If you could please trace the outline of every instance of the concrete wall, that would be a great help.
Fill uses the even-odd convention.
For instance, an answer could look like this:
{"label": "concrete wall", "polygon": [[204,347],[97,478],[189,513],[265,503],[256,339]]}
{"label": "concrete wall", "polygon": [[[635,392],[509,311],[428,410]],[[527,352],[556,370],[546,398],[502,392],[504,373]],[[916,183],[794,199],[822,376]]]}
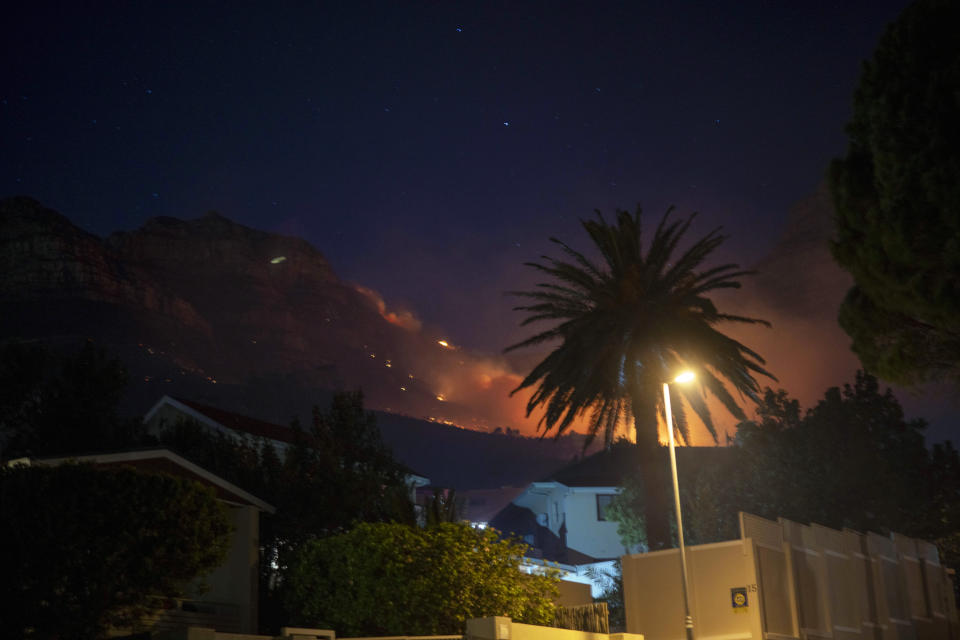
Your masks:
{"label": "concrete wall", "polygon": [[239,630],[244,633],[254,633],[258,628],[257,613],[259,542],[259,521],[257,509],[249,506],[228,505],[230,521],[234,529],[228,554],[223,564],[203,579],[210,589],[196,599],[201,602],[221,603],[240,607],[242,612]]}
{"label": "concrete wall", "polygon": [[489,617],[468,620],[464,638],[468,640],[644,640],[642,635],[626,633],[607,634],[586,632],[531,625],[514,622],[509,617]]}
{"label": "concrete wall", "polygon": [[[736,540],[727,542],[686,548],[690,578],[691,613],[694,621],[694,633],[697,640],[745,640],[752,637],[761,638],[759,608],[755,570],[749,541]],[[685,636],[680,554],[677,549],[622,557],[627,628],[628,632],[642,634],[649,640],[683,640]],[[733,607],[734,590],[742,590],[745,600],[741,606]]]}

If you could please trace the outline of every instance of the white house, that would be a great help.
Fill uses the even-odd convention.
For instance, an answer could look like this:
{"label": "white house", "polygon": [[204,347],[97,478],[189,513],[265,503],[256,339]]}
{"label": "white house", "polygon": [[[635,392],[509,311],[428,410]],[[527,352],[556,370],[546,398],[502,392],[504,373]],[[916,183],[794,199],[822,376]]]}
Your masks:
{"label": "white house", "polygon": [[144,422],[150,433],[157,435],[163,428],[171,426],[182,420],[191,420],[210,430],[243,440],[266,440],[274,447],[281,459],[294,441],[295,433],[293,429],[181,398],[164,395],[145,415]]}
{"label": "white house", "polygon": [[618,492],[624,472],[632,463],[631,448],[618,446],[570,465],[540,481],[534,482],[521,490],[514,489],[508,494],[513,499],[489,520],[490,526],[506,534],[519,537],[530,547],[523,566],[526,571],[535,572],[545,565],[561,570],[563,579],[590,585],[593,596],[600,596],[607,581],[603,573],[611,571],[614,561],[625,554],[636,550],[624,548],[617,531],[617,523],[606,518],[606,508]]}
{"label": "white house", "polygon": [[624,475],[635,466],[635,450],[629,446],[617,445],[609,450],[603,451],[576,462],[539,481],[532,483],[514,497],[511,502],[492,518],[490,525],[499,530],[515,534],[531,546],[530,557],[574,566],[613,560],[635,550],[624,548],[617,531],[617,522],[608,519],[606,511],[614,497],[619,493]]}
{"label": "white house", "polygon": [[[617,443],[610,448],[573,463],[546,478],[528,485],[491,519],[489,525],[504,533],[516,535],[530,546],[527,562],[532,571],[539,564],[548,563],[563,570],[567,580],[591,583],[597,596],[605,580],[599,573],[609,570],[621,556],[643,550],[624,546],[617,531],[618,523],[607,518],[606,509],[620,491],[626,476],[637,472],[640,463],[636,448],[628,443]],[[678,451],[678,464],[682,469],[694,469],[714,462],[727,451],[718,447],[681,447]],[[664,449],[661,463],[667,466],[668,460]]]}

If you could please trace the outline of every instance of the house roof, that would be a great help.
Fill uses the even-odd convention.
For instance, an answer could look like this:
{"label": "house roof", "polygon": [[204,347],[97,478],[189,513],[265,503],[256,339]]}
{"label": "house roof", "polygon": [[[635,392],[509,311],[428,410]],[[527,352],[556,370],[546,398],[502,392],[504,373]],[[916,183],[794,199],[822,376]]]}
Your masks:
{"label": "house roof", "polygon": [[506,506],[526,489],[522,487],[502,487],[498,489],[478,489],[463,491],[457,495],[463,500],[463,517],[471,522],[489,522]]}
{"label": "house roof", "polygon": [[[614,487],[623,486],[624,479],[640,467],[638,452],[635,446],[630,443],[619,442],[604,450],[566,466],[541,481],[546,482],[557,482],[570,487]],[[726,455],[728,449],[724,447],[692,447],[684,446],[676,449],[679,468],[690,465],[697,467],[707,463],[719,456]],[[666,462],[667,448],[663,447],[661,452]]]}
{"label": "house roof", "polygon": [[[165,406],[170,406],[202,423],[215,428],[221,427],[256,437],[260,437],[292,445],[296,442],[297,433],[294,429],[182,398],[177,398],[165,395],[151,409],[144,418],[144,422],[149,422],[155,413]],[[417,486],[429,485],[429,478],[401,464],[407,475],[407,480]],[[314,442],[312,434],[303,434],[307,442]]]}
{"label": "house roof", "polygon": [[548,528],[536,522],[536,516],[530,509],[510,503],[503,508],[490,522],[490,526],[508,536],[513,535],[525,539],[532,540],[531,548],[527,551],[530,557],[573,565],[578,565],[596,563],[598,559],[566,546],[562,540]]}
{"label": "house roof", "polygon": [[35,464],[48,465],[56,465],[71,461],[89,463],[102,467],[119,466],[128,466],[152,472],[159,472],[191,479],[213,488],[216,492],[218,498],[226,502],[252,506],[258,509],[273,514],[276,509],[271,505],[222,478],[165,448],[155,448],[129,451],[34,459]]}
{"label": "house roof", "polygon": [[176,398],[169,396],[163,396],[159,402],[146,414],[145,421],[149,421],[155,412],[164,405],[169,405],[194,418],[201,422],[212,422],[220,426],[256,437],[260,437],[290,444],[294,443],[296,433],[292,428],[260,420],[247,416],[182,398]]}

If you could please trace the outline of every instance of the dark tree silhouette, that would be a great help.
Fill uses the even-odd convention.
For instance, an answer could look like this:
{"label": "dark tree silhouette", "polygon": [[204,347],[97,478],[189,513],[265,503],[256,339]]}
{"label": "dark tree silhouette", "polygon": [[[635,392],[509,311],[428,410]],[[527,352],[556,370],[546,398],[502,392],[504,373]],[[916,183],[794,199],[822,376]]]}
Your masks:
{"label": "dark tree silhouette", "polygon": [[117,408],[127,384],[127,374],[121,362],[88,340],[76,351],[64,353],[53,351],[40,344],[11,341],[0,345],[0,459],[84,452],[134,446],[148,441],[140,420],[120,417]]}
{"label": "dark tree silhouette", "polygon": [[831,247],[838,263],[853,275],[855,283],[840,309],[840,323],[853,340],[853,347],[866,369],[890,381],[910,384],[945,376],[960,380],[960,143],[960,17],[960,4],[953,0],[922,0],[912,3],[885,32],[871,61],[865,63],[855,95],[853,116],[848,125],[849,145],[846,156],[832,162],[829,174],[836,215],[836,235]]}
{"label": "dark tree silhouette", "polygon": [[555,238],[566,259],[543,257],[541,262],[527,264],[550,278],[532,291],[515,293],[532,301],[515,309],[528,313],[523,325],[547,320],[554,326],[508,348],[508,350],[559,342],[513,392],[536,386],[527,406],[527,415],[542,407],[541,429],[562,434],[578,416],[590,414],[589,435],[603,434],[609,445],[621,420],[632,417],[641,460],[648,543],[652,549],[664,547],[670,540],[666,459],[659,454],[658,416],[663,414],[661,386],[683,369],[696,372],[698,385],[677,386],[681,398],[672,404],[675,420],[683,441],[688,439],[687,405],[696,413],[715,440],[717,435],[706,401],[707,391],[718,399],[734,417],[746,418],[724,381],[755,403],[760,398],[755,373],[772,378],[758,354],[714,328],[724,322],[769,325],[763,320],[720,312],[707,295],[722,289],[739,288],[739,278],[750,273],[731,263],[703,269],[702,262],[726,239],[716,229],[677,255],[677,248],[695,217],[671,222],[669,209],[656,229],[645,253],[641,241],[641,210],[634,214],[618,209],[615,224],[608,224],[598,211],[596,219],[581,222],[601,257],[599,264]]}
{"label": "dark tree silhouette", "polygon": [[181,596],[189,593],[190,582],[220,565],[229,548],[231,529],[225,505],[217,500],[213,490],[188,479],[124,468],[105,469],[87,465],[67,464],[57,467],[29,466],[0,467],[0,560],[4,573],[0,591],[4,604],[3,637],[38,638],[102,638],[110,626],[127,626],[152,607],[152,596]]}
{"label": "dark tree silhouette", "polygon": [[463,511],[461,502],[456,495],[455,489],[444,489],[436,488],[431,497],[427,502],[424,509],[425,521],[426,526],[435,526],[441,523],[456,523],[461,521],[462,510]]}

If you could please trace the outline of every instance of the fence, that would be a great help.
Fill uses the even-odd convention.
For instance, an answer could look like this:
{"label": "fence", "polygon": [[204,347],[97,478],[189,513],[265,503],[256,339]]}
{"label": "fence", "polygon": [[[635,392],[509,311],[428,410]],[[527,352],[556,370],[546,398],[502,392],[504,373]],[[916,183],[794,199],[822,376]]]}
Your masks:
{"label": "fence", "polygon": [[[697,640],[818,640],[958,640],[957,611],[953,597],[952,572],[941,566],[935,545],[896,534],[889,537],[781,520],[774,522],[741,512],[741,540],[687,547],[691,610]],[[623,557],[623,571],[627,627],[629,632],[642,633],[650,640],[680,640],[684,635],[679,553],[676,549]]]}
{"label": "fence", "polygon": [[553,626],[558,628],[609,634],[609,615],[606,603],[592,603],[592,604],[569,607],[557,607],[554,618]]}

